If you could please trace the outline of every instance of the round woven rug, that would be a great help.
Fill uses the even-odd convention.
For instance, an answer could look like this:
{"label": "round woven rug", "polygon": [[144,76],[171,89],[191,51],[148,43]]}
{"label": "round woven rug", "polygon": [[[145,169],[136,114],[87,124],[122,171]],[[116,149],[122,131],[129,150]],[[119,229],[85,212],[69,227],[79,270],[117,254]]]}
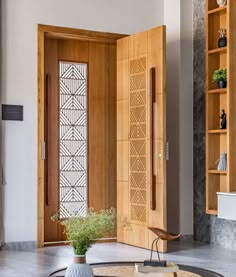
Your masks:
{"label": "round woven rug", "polygon": [[[133,277],[134,275],[134,266],[120,266],[119,265],[115,266],[97,267],[93,268],[94,274],[94,275],[99,276],[104,276],[129,277]],[[197,277],[201,276],[201,275],[185,271],[181,270],[178,272],[177,273],[177,277]]]}
{"label": "round woven rug", "polygon": [[[109,263],[103,263],[91,264],[92,267],[94,272],[94,276],[105,277],[133,277],[134,275],[134,262],[113,262]],[[223,275],[218,274],[218,273],[199,268],[190,266],[180,265],[179,266],[180,270],[177,273],[177,277],[223,277]],[[52,272],[49,276],[60,277],[64,277],[66,268],[65,268]]]}

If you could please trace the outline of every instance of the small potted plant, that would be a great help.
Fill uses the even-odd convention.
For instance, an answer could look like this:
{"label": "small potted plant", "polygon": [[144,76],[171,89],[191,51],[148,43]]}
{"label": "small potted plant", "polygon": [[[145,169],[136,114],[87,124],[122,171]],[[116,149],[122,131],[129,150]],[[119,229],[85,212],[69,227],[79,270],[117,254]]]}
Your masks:
{"label": "small potted plant", "polygon": [[212,81],[217,83],[218,84],[218,88],[226,88],[227,84],[227,69],[223,68],[221,68],[219,69],[214,71],[212,78]]}
{"label": "small potted plant", "polygon": [[64,226],[66,235],[68,240],[72,246],[74,251],[74,263],[67,268],[65,276],[66,277],[76,276],[91,277],[93,276],[93,272],[90,266],[86,262],[86,253],[89,248],[95,243],[97,239],[114,234],[116,230],[116,213],[114,208],[106,210],[102,210],[99,212],[95,212],[90,209],[85,216],[75,217],[70,218],[66,219],[61,219],[59,214],[54,215],[51,219],[59,223]]}

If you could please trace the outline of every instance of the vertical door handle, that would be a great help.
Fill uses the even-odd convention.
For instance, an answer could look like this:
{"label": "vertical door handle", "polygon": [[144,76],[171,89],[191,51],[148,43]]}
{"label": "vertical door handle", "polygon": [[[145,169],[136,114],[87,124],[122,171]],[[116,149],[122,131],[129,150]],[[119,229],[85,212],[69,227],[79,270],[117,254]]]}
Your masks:
{"label": "vertical door handle", "polygon": [[48,207],[50,204],[50,190],[48,182],[48,156],[47,158],[48,146],[47,140],[48,136],[48,98],[50,93],[51,85],[51,80],[49,74],[46,74],[45,94],[45,108],[44,112],[45,116],[45,138],[46,142],[43,142],[42,145],[42,157],[45,161],[44,164],[45,172],[45,176],[44,180],[45,184],[45,203]]}
{"label": "vertical door handle", "polygon": [[154,174],[154,141],[155,137],[154,130],[154,111],[153,106],[155,103],[156,83],[156,70],[153,66],[150,70],[150,209],[155,211],[156,207],[156,177]]}

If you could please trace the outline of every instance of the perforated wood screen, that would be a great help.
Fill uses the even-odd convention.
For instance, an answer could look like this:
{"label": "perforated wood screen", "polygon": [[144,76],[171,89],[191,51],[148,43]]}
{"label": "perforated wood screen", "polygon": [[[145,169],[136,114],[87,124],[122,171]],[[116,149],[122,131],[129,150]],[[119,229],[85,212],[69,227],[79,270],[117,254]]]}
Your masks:
{"label": "perforated wood screen", "polygon": [[73,216],[81,216],[86,213],[87,203],[87,171],[86,173],[87,161],[86,151],[87,147],[87,128],[86,124],[87,120],[87,103],[86,99],[87,89],[87,64],[60,62],[60,134],[60,218],[67,218]]}
{"label": "perforated wood screen", "polygon": [[146,78],[147,80],[146,71],[146,57],[141,57],[143,58],[135,59],[130,61],[129,84],[130,82],[129,91],[130,89],[129,96],[130,96],[129,103],[130,103],[129,110],[130,117],[129,126],[130,139],[129,143],[130,155],[129,161],[130,173],[130,193],[129,191],[130,199],[130,220],[142,224],[146,222],[147,218],[147,210],[146,206],[147,190],[146,170],[147,164],[147,146],[146,123],[147,111],[146,102]]}

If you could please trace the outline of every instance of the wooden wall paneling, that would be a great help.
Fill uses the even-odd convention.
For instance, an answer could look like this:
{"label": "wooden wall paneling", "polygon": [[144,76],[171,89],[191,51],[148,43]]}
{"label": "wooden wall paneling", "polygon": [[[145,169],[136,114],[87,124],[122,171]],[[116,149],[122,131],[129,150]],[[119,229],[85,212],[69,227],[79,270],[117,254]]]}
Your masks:
{"label": "wooden wall paneling", "polygon": [[53,40],[45,39],[45,65],[46,87],[45,91],[46,103],[46,124],[45,122],[46,132],[47,165],[46,174],[47,176],[45,181],[46,183],[46,199],[44,208],[45,210],[45,219],[44,224],[45,231],[44,242],[50,242],[59,240],[58,225],[57,223],[51,221],[51,216],[58,212],[59,208],[59,186],[58,188],[59,180],[59,129],[59,102],[58,79],[58,49],[57,40]]}

